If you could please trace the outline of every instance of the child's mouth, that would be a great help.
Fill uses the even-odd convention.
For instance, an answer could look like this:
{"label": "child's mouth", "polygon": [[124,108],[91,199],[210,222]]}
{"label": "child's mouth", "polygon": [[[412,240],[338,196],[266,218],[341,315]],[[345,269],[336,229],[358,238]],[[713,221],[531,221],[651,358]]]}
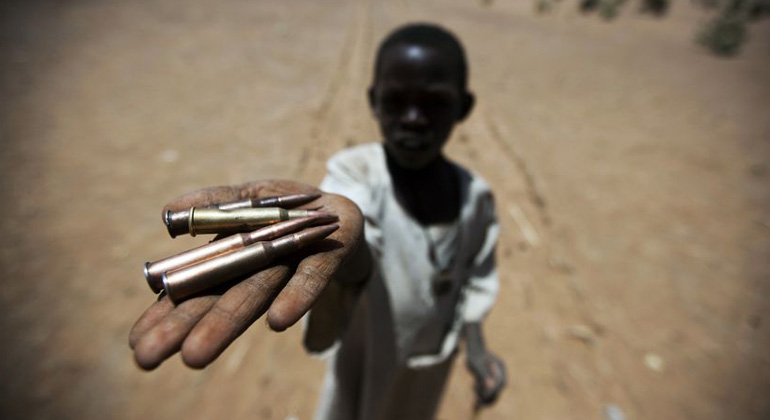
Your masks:
{"label": "child's mouth", "polygon": [[406,151],[412,151],[417,152],[424,151],[430,148],[431,143],[426,137],[409,134],[407,135],[402,135],[398,136],[394,139],[394,143],[397,147]]}

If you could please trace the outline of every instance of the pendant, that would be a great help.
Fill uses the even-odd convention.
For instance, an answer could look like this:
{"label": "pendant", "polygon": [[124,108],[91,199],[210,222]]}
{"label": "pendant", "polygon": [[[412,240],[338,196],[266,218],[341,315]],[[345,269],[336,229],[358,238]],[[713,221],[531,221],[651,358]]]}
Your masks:
{"label": "pendant", "polygon": [[432,280],[432,291],[435,296],[442,296],[450,292],[452,288],[452,284],[453,278],[449,270],[437,273]]}

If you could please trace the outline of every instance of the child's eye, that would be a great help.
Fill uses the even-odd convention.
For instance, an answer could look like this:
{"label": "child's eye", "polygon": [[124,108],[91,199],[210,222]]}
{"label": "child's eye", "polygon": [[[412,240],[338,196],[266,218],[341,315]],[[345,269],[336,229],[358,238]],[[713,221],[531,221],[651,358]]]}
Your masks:
{"label": "child's eye", "polygon": [[423,105],[426,109],[435,110],[440,110],[450,106],[451,102],[451,98],[445,95],[438,93],[432,93],[424,97],[422,101]]}
{"label": "child's eye", "polygon": [[397,111],[401,109],[404,103],[402,95],[399,95],[395,93],[384,93],[381,98],[381,104],[383,108],[386,112],[393,112]]}

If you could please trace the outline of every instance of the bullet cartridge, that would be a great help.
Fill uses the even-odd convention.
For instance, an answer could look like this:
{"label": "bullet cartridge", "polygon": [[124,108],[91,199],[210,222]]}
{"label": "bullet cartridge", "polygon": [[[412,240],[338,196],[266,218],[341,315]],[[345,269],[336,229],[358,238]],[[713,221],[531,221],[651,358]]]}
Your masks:
{"label": "bullet cartridge", "polygon": [[307,226],[328,223],[338,220],[337,216],[329,215],[325,216],[315,216],[289,220],[264,227],[252,232],[233,235],[172,256],[155,262],[147,262],[144,266],[144,274],[151,289],[156,293],[163,289],[162,276],[165,272],[172,271],[228,253],[243,248],[256,242],[270,240],[295,232]]}
{"label": "bullet cartridge", "polygon": [[[223,210],[234,210],[248,208],[275,207],[292,208],[312,201],[320,197],[320,194],[296,194],[292,195],[264,197],[265,198],[253,199],[251,198],[243,200],[232,202],[209,205],[205,208],[213,208]],[[172,238],[178,235],[188,233],[189,227],[190,210],[185,210],[174,212],[168,210],[164,216],[164,221],[167,227],[169,233]]]}
{"label": "bullet cartridge", "polygon": [[188,211],[171,214],[170,212],[166,215],[177,218],[172,221],[167,217],[167,226],[172,237],[182,234],[188,233],[193,236],[200,234],[215,234],[244,232],[252,230],[281,221],[311,216],[328,216],[328,213],[310,210],[288,210],[276,207],[262,208],[247,208],[231,210],[222,210],[214,208],[201,208],[193,207]]}
{"label": "bullet cartridge", "polygon": [[293,194],[295,195],[277,196],[265,197],[257,199],[249,199],[228,203],[224,203],[213,206],[221,210],[231,210],[243,208],[275,207],[290,208],[296,207],[312,201],[320,197],[320,194]]}
{"label": "bullet cartridge", "polygon": [[190,296],[265,267],[277,258],[286,255],[312,243],[319,241],[338,229],[339,225],[335,224],[313,227],[270,241],[257,242],[239,250],[211,259],[173,271],[162,274],[162,281],[165,292],[173,302],[177,303]]}
{"label": "bullet cartridge", "polygon": [[311,216],[325,216],[329,214],[310,210],[288,210],[276,207],[254,208],[238,209],[227,211],[209,208],[191,208],[188,226],[189,234],[193,236],[200,234],[210,234],[231,233],[249,231],[264,226],[287,220]]}

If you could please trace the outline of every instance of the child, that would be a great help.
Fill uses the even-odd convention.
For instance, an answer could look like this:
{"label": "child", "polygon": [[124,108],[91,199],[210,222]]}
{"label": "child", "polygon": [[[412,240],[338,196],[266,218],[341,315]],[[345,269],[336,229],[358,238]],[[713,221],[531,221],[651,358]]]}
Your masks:
{"label": "child", "polygon": [[[373,257],[371,273],[361,284],[328,288],[310,312],[306,328],[305,345],[311,353],[334,349],[324,383],[316,419],[433,419],[461,336],[466,339],[469,370],[474,374],[479,403],[491,403],[506,383],[502,361],[485,350],[480,323],[495,299],[498,287],[494,253],[499,232],[491,190],[482,179],[447,159],[441,152],[455,124],[467,117],[475,101],[467,89],[467,66],[463,48],[454,36],[438,26],[419,24],[401,27],[386,38],[378,49],[369,101],[385,142],[368,144],[342,151],[328,161],[328,171],[320,189],[345,196],[357,204],[365,219],[365,237]],[[344,301],[354,301],[347,312],[341,310]]]}
{"label": "child", "polygon": [[[466,90],[467,68],[462,47],[450,33],[436,26],[411,24],[392,33],[379,48],[369,100],[384,137],[384,145],[370,144],[343,151],[329,161],[328,173],[321,186],[328,192],[311,204],[339,215],[340,229],[329,237],[330,247],[320,247],[298,259],[286,259],[226,288],[197,296],[175,306],[165,295],[147,309],[131,330],[129,342],[139,367],[152,370],[178,351],[188,366],[201,369],[213,361],[244,331],[267,311],[267,323],[276,331],[286,330],[310,309],[304,343],[310,352],[333,351],[323,388],[317,419],[433,419],[461,336],[466,339],[467,363],[476,380],[476,390],[480,403],[492,403],[506,382],[503,362],[485,350],[480,323],[494,301],[498,285],[494,256],[498,233],[492,194],[482,179],[446,159],[441,151],[455,124],[467,116],[473,105],[473,96]],[[236,186],[206,188],[175,199],[162,212],[263,196],[319,192],[313,188],[296,182],[268,180]]]}

